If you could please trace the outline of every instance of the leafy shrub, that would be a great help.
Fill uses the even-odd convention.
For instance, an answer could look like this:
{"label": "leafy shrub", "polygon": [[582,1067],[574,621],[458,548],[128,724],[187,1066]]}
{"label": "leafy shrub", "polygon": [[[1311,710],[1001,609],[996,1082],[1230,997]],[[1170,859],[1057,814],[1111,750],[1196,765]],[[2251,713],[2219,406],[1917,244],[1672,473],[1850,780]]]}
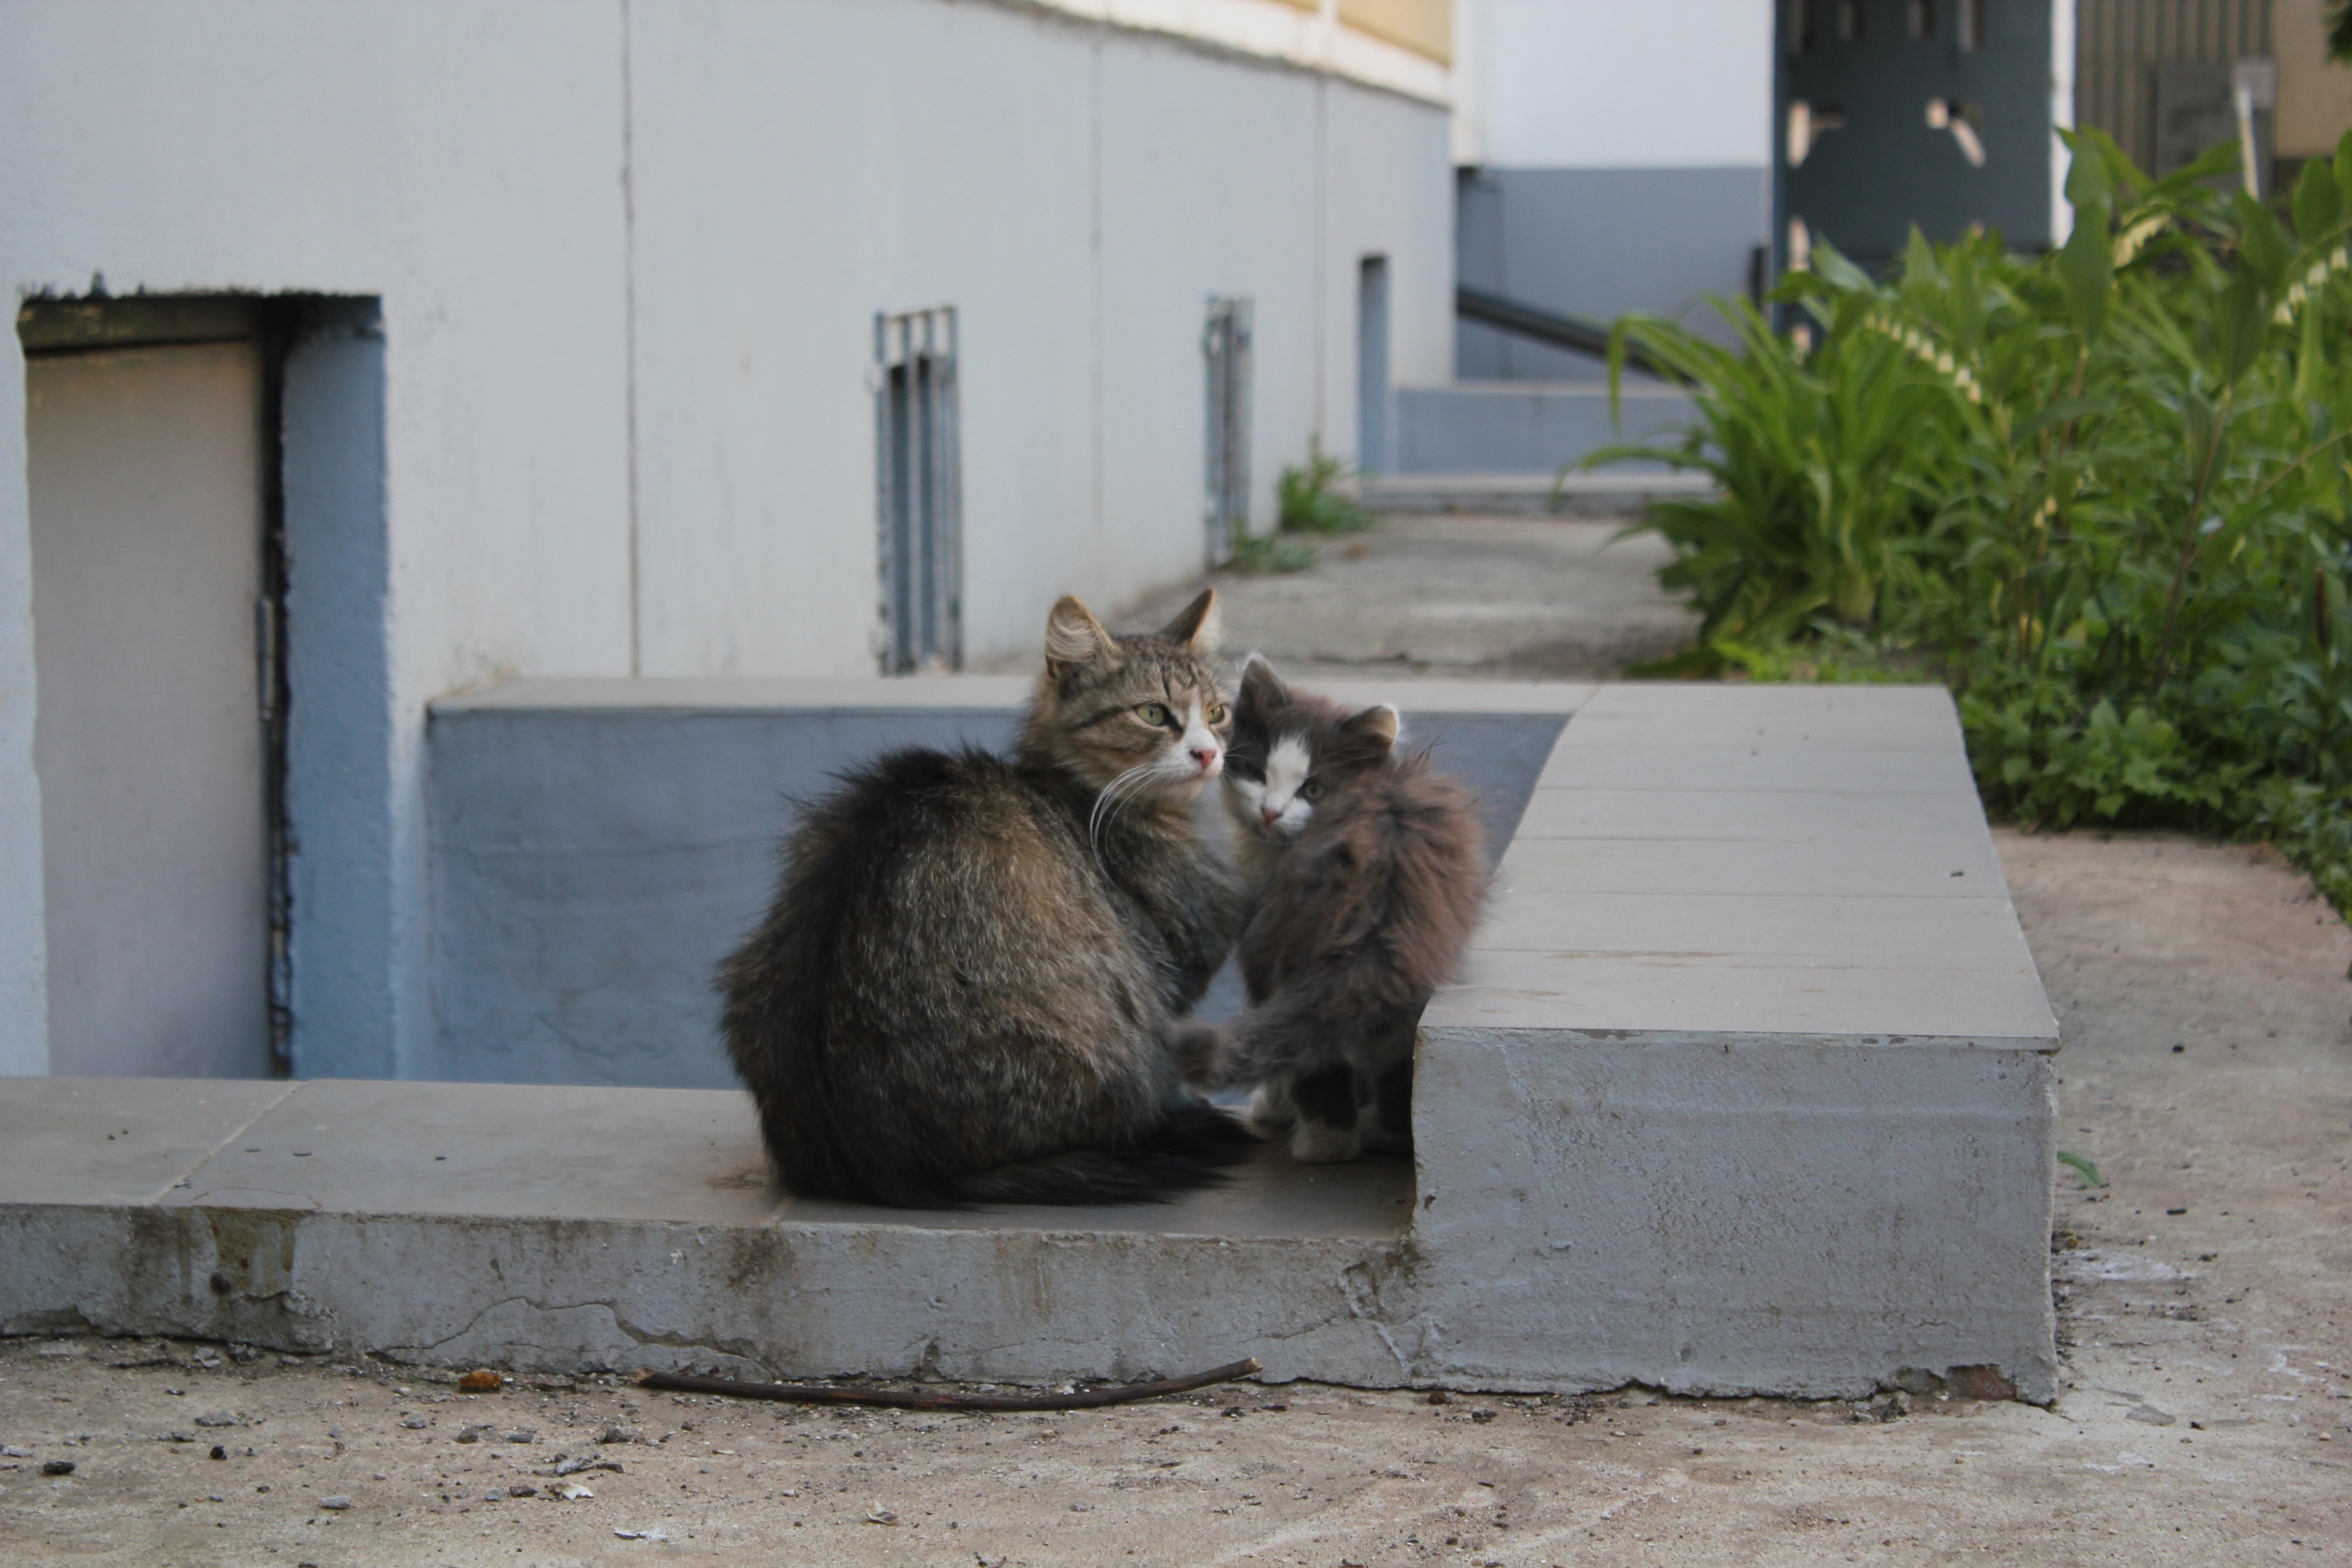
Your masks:
{"label": "leafy shrub", "polygon": [[1311,441],[1307,464],[1303,468],[1284,467],[1278,480],[1279,529],[1291,532],[1326,534],[1355,532],[1374,526],[1376,520],[1334,487],[1348,470],[1340,460],[1323,453],[1317,441]]}
{"label": "leafy shrub", "polygon": [[2029,822],[2159,824],[2272,837],[2312,871],[2339,907],[2352,906],[2352,635],[2345,607],[2352,540],[2346,507],[2352,454],[2352,135],[2334,159],[2306,163],[2290,216],[2206,183],[2236,166],[2231,147],[2153,181],[2100,132],[2076,135],[2067,188],[2077,220],[2064,246],[2042,256],[2011,255],[1992,234],[1936,246],[1915,236],[1896,275],[1874,281],[1825,246],[1774,298],[1802,316],[1804,331],[1781,336],[1747,302],[1716,304],[1736,331],[1737,347],[1720,347],[1668,321],[1629,317],[1612,337],[1612,389],[1629,342],[1692,387],[1701,422],[1674,446],[1612,447],[1588,464],[1639,454],[1713,475],[1718,495],[1658,503],[1646,522],[1675,551],[1662,580],[1688,592],[1702,618],[1699,647],[1678,668],[1821,679],[1940,676],[1956,693],[1986,801]]}

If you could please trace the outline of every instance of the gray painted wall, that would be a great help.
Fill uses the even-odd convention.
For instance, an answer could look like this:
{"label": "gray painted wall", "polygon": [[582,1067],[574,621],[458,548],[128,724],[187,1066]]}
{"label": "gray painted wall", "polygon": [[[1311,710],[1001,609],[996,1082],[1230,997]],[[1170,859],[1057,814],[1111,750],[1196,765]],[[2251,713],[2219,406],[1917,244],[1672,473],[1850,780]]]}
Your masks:
{"label": "gray painted wall", "polygon": [[[1399,474],[1523,474],[1553,471],[1602,446],[1674,434],[1696,423],[1696,409],[1688,394],[1644,378],[1624,387],[1613,417],[1605,383],[1552,384],[1502,381],[1401,389],[1398,394]],[[1662,464],[1639,462],[1613,465],[1611,469],[1661,469]]]}
{"label": "gray painted wall", "polygon": [[[1770,237],[1769,171],[1757,166],[1703,168],[1481,168],[1458,171],[1456,186],[1456,273],[1464,285],[1604,325],[1635,310],[1676,319],[1717,337],[1724,335],[1706,296],[1739,297],[1747,292],[1750,253]],[[1464,380],[1600,381],[1606,378],[1602,362],[1462,321],[1455,327],[1455,373]]]}
{"label": "gray painted wall", "polygon": [[[757,920],[774,889],[775,843],[793,819],[792,801],[826,792],[838,772],[900,746],[1004,745],[1017,722],[1009,705],[879,707],[868,704],[796,708],[649,705],[621,696],[610,703],[452,704],[435,711],[429,728],[435,922],[431,964],[436,1020],[430,1050],[407,1076],[444,1079],[717,1088],[735,1082],[718,1038],[712,973]],[[1491,852],[1500,856],[1561,728],[1561,714],[1408,713],[1408,737],[1486,795]],[[1228,986],[1210,1011],[1233,1005]]]}

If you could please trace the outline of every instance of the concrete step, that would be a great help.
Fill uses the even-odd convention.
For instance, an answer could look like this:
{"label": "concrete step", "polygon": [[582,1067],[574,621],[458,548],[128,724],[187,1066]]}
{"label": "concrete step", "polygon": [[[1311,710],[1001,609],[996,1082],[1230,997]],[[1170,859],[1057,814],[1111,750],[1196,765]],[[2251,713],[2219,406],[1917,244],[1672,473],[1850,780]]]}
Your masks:
{"label": "concrete step", "polygon": [[1706,475],[1622,467],[1595,472],[1402,473],[1368,476],[1357,481],[1356,497],[1366,510],[1378,513],[1449,513],[1492,515],[1543,515],[1637,518],[1654,501],[1701,498],[1715,493],[1712,479]]}
{"label": "concrete step", "polygon": [[1613,412],[1606,383],[1492,381],[1398,389],[1396,469],[1404,474],[1551,473],[1600,447],[1677,434],[1697,423],[1697,409],[1686,391],[1658,383],[1627,383]]}
{"label": "concrete step", "polygon": [[[541,1085],[0,1079],[0,1331],[189,1335],[422,1362],[559,1370],[705,1366],[777,1376],[867,1372],[1024,1382],[1184,1371],[1256,1354],[1272,1379],[1568,1392],[1639,1382],[1683,1393],[1854,1396],[1916,1370],[1991,1367],[2029,1399],[2056,1393],[2049,1277],[2052,1018],[1974,801],[1951,701],[1939,688],[1442,683],[1416,689],[1408,727],[1449,716],[1505,791],[1496,898],[1458,983],[1431,1001],[1418,1043],[1414,1159],[1306,1168],[1269,1148],[1228,1189],[1159,1208],[913,1213],[797,1200],[770,1189],[747,1100],[737,1091]],[[621,1000],[563,1019],[589,1071],[636,1031],[694,1037],[707,1023],[662,1008],[628,943],[572,951],[605,924],[685,964],[662,877],[702,874],[695,844],[760,845],[772,818],[686,784],[777,756],[812,764],[941,724],[1001,725],[997,682],[812,682],[797,711],[683,682],[671,706],[621,682],[534,682],[452,704],[432,728],[435,812],[474,805],[470,835],[438,849],[474,879],[439,904],[453,930],[514,937],[477,979],[477,1009],[500,974],[514,994],[448,1037],[474,1066],[518,1059],[466,1038],[599,982]]]}

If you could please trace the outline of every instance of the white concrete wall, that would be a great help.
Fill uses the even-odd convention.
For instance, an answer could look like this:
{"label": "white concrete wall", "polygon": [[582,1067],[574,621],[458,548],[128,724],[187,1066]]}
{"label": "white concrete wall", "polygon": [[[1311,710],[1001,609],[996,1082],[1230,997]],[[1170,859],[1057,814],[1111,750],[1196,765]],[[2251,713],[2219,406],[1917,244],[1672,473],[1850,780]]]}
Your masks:
{"label": "white concrete wall", "polygon": [[[1343,455],[1353,436],[1353,267],[1362,252],[1391,254],[1398,378],[1439,378],[1449,356],[1451,269],[1444,110],[1424,100],[1028,7],[924,0],[476,5],[377,0],[324,7],[287,0],[29,0],[0,10],[0,284],[13,294],[291,290],[381,299],[391,777],[376,781],[391,952],[364,1045],[335,1045],[296,1021],[300,1070],[398,1076],[421,1046],[422,814],[417,750],[428,699],[498,675],[869,673],[876,596],[871,312],[948,301],[962,312],[967,649],[977,657],[1026,647],[1054,594],[1076,590],[1105,606],[1197,566],[1203,514],[1201,310],[1211,291],[1257,296],[1256,479],[1262,527],[1275,473],[1318,427]],[[44,1070],[39,803],[30,759],[32,705],[20,351],[10,333],[0,350],[0,1070]]]}
{"label": "white concrete wall", "polygon": [[1511,168],[1655,168],[1765,165],[1770,159],[1773,13],[1770,0],[1457,0],[1458,162]]}
{"label": "white concrete wall", "polygon": [[[875,598],[873,415],[865,392],[874,311],[953,302],[959,310],[967,649],[978,658],[1026,649],[1054,595],[1074,590],[1103,605],[1199,569],[1204,497],[1202,321],[1211,293],[1255,297],[1254,514],[1266,525],[1278,467],[1304,457],[1312,429],[1352,433],[1352,274],[1359,249],[1401,255],[1400,315],[1422,361],[1442,366],[1451,276],[1442,111],[1308,73],[1219,61],[1171,40],[980,6],[869,0],[858,5],[638,10],[631,24],[644,674],[863,673]],[[775,83],[812,58],[827,62],[784,92]]]}
{"label": "white concrete wall", "polygon": [[[1452,142],[1455,162],[1478,171],[1460,186],[1457,268],[1464,285],[1600,323],[1633,311],[1677,318],[1710,335],[1725,336],[1706,298],[1745,293],[1753,250],[1769,240],[1772,150],[1773,0],[1461,0],[1456,14],[1457,96]],[[1465,321],[1460,326],[1454,371],[1464,380],[1590,380],[1600,373],[1593,360]]]}

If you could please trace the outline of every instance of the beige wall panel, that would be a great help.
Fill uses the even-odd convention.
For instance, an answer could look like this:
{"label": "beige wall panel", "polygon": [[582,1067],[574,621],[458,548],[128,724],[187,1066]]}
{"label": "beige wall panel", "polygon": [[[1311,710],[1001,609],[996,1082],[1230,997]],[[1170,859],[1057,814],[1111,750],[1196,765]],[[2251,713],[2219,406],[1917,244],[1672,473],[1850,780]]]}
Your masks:
{"label": "beige wall panel", "polygon": [[1453,34],[1452,0],[1339,0],[1338,14],[1342,24],[1442,63],[1451,63]]}
{"label": "beige wall panel", "polygon": [[2329,61],[2325,51],[2325,0],[2274,0],[2273,22],[2279,74],[2275,143],[2277,155],[2287,159],[2331,155],[2344,134],[2352,129],[2352,68]]}
{"label": "beige wall panel", "polygon": [[222,344],[39,358],[28,362],[27,418],[37,696],[34,756],[42,805],[51,1071],[62,1075],[260,1076],[268,1072],[264,745],[257,707],[254,609],[260,583],[260,366],[252,344]]}

